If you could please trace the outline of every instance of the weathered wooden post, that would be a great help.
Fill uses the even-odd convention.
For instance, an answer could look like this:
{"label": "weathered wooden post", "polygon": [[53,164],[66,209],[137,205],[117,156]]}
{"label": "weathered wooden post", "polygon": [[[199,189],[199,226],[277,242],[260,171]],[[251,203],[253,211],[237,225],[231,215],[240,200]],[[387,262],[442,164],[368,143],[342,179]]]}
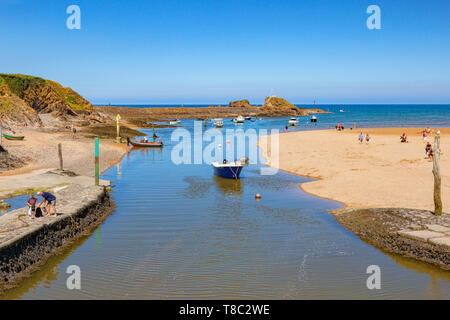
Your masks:
{"label": "weathered wooden post", "polygon": [[59,168],[62,172],[63,168],[63,162],[62,151],[62,147],[61,143],[58,144],[58,148],[59,164]]}
{"label": "weathered wooden post", "polygon": [[95,185],[99,186],[99,139],[97,136],[95,139]]}
{"label": "weathered wooden post", "polygon": [[442,213],[441,184],[440,165],[440,136],[436,135],[434,140],[433,157],[433,164],[434,186],[434,203],[435,207],[434,214],[440,216]]}
{"label": "weathered wooden post", "polygon": [[116,119],[116,124],[117,132],[116,141],[119,143],[121,143],[120,132],[120,120],[121,118],[119,114],[117,114]]}

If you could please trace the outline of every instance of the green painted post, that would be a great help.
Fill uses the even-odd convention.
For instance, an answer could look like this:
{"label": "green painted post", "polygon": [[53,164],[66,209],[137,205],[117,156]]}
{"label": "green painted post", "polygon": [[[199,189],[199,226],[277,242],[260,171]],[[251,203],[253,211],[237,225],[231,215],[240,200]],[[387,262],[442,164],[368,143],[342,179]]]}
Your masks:
{"label": "green painted post", "polygon": [[95,139],[95,185],[99,185],[99,139],[97,136]]}

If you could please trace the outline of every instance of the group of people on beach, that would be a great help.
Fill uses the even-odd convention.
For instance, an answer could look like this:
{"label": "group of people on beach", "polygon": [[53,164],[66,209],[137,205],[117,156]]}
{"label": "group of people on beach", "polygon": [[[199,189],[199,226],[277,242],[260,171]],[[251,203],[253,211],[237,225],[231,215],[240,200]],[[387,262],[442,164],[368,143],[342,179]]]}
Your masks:
{"label": "group of people on beach", "polygon": [[340,124],[339,122],[336,126],[336,130],[339,131],[346,129],[345,128],[344,123]]}
{"label": "group of people on beach", "polygon": [[37,205],[37,200],[38,200],[34,195],[33,193],[30,194],[27,202],[29,219],[33,219],[37,217],[36,212],[37,214],[37,209],[41,207],[44,203],[45,202],[44,210],[47,214],[47,216],[51,216],[51,209],[53,209],[54,214],[55,218],[57,216],[56,209],[56,197],[52,194],[48,192],[37,192],[36,195],[42,197],[42,201]]}
{"label": "group of people on beach", "polygon": [[361,130],[359,137],[359,141],[361,145],[364,141],[365,140],[366,142],[367,145],[369,143],[371,138],[370,137],[368,133],[366,133],[365,139],[363,134],[363,133]]}

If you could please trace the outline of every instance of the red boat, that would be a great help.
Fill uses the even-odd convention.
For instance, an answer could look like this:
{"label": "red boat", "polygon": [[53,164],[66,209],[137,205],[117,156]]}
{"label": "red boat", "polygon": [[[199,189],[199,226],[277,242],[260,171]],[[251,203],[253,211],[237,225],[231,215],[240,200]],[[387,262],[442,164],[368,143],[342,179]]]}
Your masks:
{"label": "red boat", "polygon": [[163,147],[163,145],[162,141],[149,141],[145,142],[144,140],[139,141],[141,142],[131,141],[129,142],[135,147]]}

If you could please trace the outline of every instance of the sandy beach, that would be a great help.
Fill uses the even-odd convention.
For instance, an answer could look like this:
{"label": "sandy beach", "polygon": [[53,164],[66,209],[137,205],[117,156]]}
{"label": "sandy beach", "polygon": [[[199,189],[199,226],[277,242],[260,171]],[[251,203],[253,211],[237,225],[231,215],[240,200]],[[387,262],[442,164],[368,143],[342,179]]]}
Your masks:
{"label": "sandy beach", "polygon": [[[48,132],[36,129],[17,129],[17,135],[25,135],[24,141],[10,141],[3,138],[3,146],[10,154],[26,160],[27,165],[19,169],[0,172],[0,176],[11,175],[29,172],[33,170],[47,168],[59,168],[58,145],[61,142],[63,155],[64,169],[72,171],[80,175],[89,176],[94,176],[94,139],[80,135],[75,139],[72,138],[72,134],[68,131]],[[118,144],[111,140],[100,139],[100,171],[103,172],[119,161],[128,150],[126,144]]]}
{"label": "sandy beach", "polygon": [[[406,208],[430,210],[434,209],[432,163],[425,158],[425,143],[422,137],[422,128],[387,128],[385,129],[362,129],[363,134],[369,133],[371,140],[368,144],[360,144],[358,140],[360,129],[340,131],[332,130],[303,131],[279,134],[279,169],[315,179],[300,186],[304,191],[317,196],[338,201],[351,208]],[[441,151],[442,199],[444,212],[450,212],[450,158],[448,154],[450,147],[450,129],[441,129]],[[264,137],[260,142],[261,147],[269,165],[275,161],[273,155],[268,157],[265,153],[267,141]],[[399,137],[404,131],[407,135],[410,143],[400,143]],[[433,145],[434,135],[429,135],[428,139]]]}

